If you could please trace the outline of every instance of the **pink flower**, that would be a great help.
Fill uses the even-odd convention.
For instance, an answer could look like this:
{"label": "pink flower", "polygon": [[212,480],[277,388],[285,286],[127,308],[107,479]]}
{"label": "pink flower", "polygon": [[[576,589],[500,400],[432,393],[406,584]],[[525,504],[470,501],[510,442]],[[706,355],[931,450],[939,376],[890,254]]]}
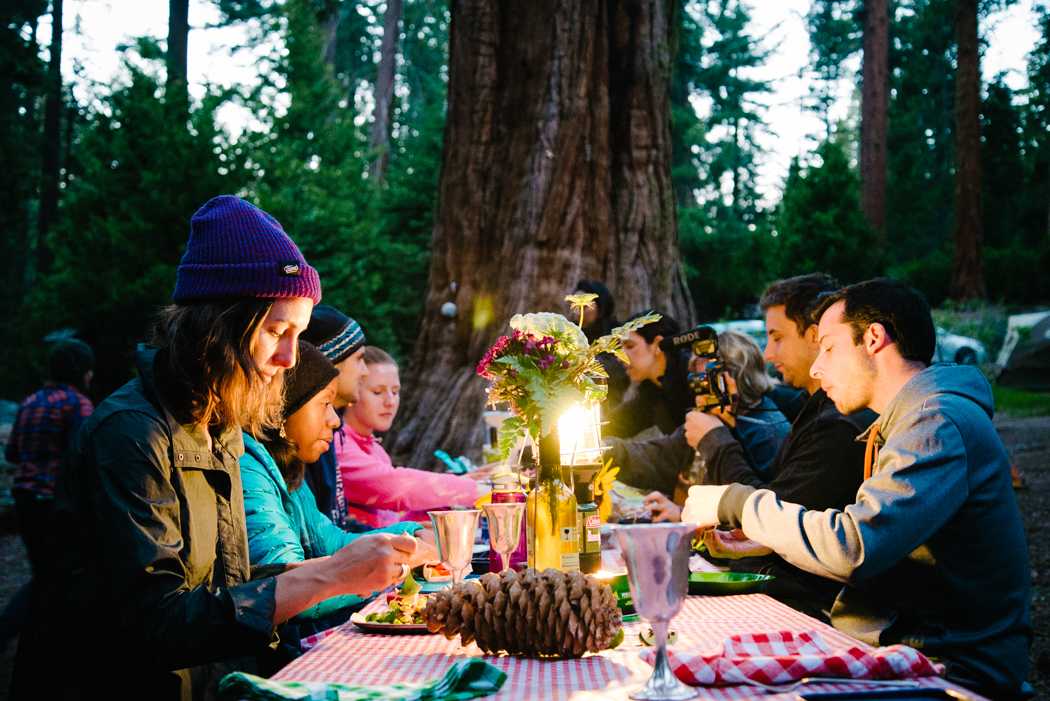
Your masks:
{"label": "pink flower", "polygon": [[481,376],[487,379],[493,379],[489,370],[491,363],[496,359],[503,356],[511,342],[511,338],[507,336],[501,336],[497,340],[487,351],[476,367],[476,373]]}

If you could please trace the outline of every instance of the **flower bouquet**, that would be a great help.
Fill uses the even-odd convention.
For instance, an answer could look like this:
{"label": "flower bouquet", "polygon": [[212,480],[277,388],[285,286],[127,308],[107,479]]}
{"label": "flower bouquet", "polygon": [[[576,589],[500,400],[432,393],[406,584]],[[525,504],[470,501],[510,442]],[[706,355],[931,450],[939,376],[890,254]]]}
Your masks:
{"label": "flower bouquet", "polygon": [[623,341],[630,333],[661,318],[657,313],[646,314],[614,329],[611,333],[589,343],[581,327],[583,309],[598,296],[591,293],[567,296],[567,301],[581,311],[580,324],[573,323],[560,314],[552,313],[517,314],[510,319],[511,334],[499,337],[475,368],[478,374],[489,381],[488,403],[508,403],[514,415],[503,422],[499,431],[499,454],[505,458],[522,437],[528,434],[536,444],[555,427],[559,418],[568,407],[599,402],[605,398],[607,373],[597,359],[601,353],[611,353],[626,363]]}

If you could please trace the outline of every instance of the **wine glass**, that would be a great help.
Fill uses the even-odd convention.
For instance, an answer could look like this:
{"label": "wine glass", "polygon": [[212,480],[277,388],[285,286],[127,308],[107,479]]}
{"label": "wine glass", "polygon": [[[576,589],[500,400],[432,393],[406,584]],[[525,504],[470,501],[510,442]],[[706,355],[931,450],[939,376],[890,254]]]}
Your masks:
{"label": "wine glass", "polygon": [[470,566],[473,554],[473,547],[475,532],[477,528],[480,511],[475,509],[469,510],[442,510],[428,511],[434,530],[436,547],[442,563],[450,570],[453,586],[463,581],[466,569]]}
{"label": "wine glass", "polygon": [[654,634],[656,651],[653,673],[644,687],[630,694],[630,699],[678,701],[695,697],[698,692],[675,677],[668,664],[666,651],[668,624],[680,610],[688,589],[690,542],[696,525],[684,523],[618,525],[614,528],[628,571],[629,584],[636,611],[650,623]]}
{"label": "wine glass", "polygon": [[525,507],[525,502],[507,502],[503,503],[489,503],[482,506],[487,519],[490,541],[493,548],[499,555],[501,559],[501,566],[500,573],[507,571],[510,567],[511,554],[518,546]]}

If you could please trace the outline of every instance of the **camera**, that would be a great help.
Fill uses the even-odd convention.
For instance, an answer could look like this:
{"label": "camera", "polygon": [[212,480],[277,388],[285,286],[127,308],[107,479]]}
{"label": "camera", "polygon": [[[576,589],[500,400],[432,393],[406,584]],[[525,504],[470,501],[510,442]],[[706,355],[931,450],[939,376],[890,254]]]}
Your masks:
{"label": "camera", "polygon": [[689,348],[692,356],[691,367],[699,364],[701,369],[689,372],[686,377],[688,386],[695,398],[696,406],[702,411],[707,411],[717,406],[723,408],[728,407],[732,401],[726,380],[728,371],[719,354],[717,332],[709,326],[700,325],[684,333],[671,337],[671,346],[676,349]]}

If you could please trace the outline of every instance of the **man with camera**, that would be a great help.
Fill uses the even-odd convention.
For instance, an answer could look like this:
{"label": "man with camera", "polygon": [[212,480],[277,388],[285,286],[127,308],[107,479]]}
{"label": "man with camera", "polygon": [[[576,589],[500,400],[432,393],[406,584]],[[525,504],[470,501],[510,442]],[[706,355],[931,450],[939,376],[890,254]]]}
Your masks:
{"label": "man with camera", "polygon": [[764,357],[781,373],[785,383],[806,392],[809,396],[798,414],[775,462],[771,479],[763,480],[749,465],[739,444],[727,429],[724,418],[701,412],[691,412],[686,418],[684,436],[687,443],[696,450],[698,460],[706,464],[706,474],[700,477],[699,483],[710,484],[740,483],[770,489],[783,499],[803,504],[812,509],[840,508],[852,501],[863,478],[863,446],[855,438],[877,418],[871,410],[864,410],[843,416],[821,388],[820,381],[810,376],[810,367],[818,355],[817,322],[811,315],[820,294],[833,292],[839,288],[837,281],[824,274],[816,273],[775,281],[768,286],[759,301],[766,318],[767,344]]}
{"label": "man with camera", "polygon": [[765,312],[768,341],[764,357],[776,367],[786,383],[809,394],[771,466],[767,480],[755,470],[727,424],[734,420],[731,414],[721,411],[718,416],[698,410],[688,413],[684,426],[668,436],[632,443],[620,443],[612,445],[613,464],[621,466],[621,480],[637,486],[659,490],[646,499],[656,521],[677,520],[681,509],[663,494],[671,494],[680,473],[687,471],[695,462],[703,465],[703,474],[697,476],[694,483],[711,484],[740,483],[773,490],[779,497],[817,509],[839,508],[851,502],[863,478],[864,446],[856,441],[856,436],[877,418],[871,410],[845,416],[841,415],[808,371],[818,352],[816,323],[810,315],[820,294],[836,291],[840,286],[832,277],[817,273],[771,282],[759,301]]}
{"label": "man with camera", "polygon": [[[621,465],[621,479],[631,484],[633,475],[644,471],[654,476],[636,486],[658,489],[645,499],[655,521],[680,520],[682,497],[677,504],[666,496],[678,475],[689,475],[685,482],[710,485],[738,483],[773,491],[779,498],[813,509],[842,508],[853,501],[863,478],[864,444],[856,439],[878,416],[868,409],[847,415],[841,414],[820,386],[820,380],[810,377],[810,368],[819,351],[816,320],[811,316],[820,296],[840,289],[838,282],[826,274],[814,273],[776,281],[767,286],[759,302],[765,313],[767,338],[765,357],[781,374],[786,384],[809,393],[771,467],[768,479],[759,474],[747,459],[745,450],[726,424],[733,419],[724,413],[689,412],[683,427],[668,436],[612,450],[614,464]],[[732,570],[772,573],[778,578],[767,592],[787,604],[818,617],[825,617],[840,587],[835,582],[804,572],[775,556],[757,556],[770,550],[756,547],[751,556],[732,561]]]}

